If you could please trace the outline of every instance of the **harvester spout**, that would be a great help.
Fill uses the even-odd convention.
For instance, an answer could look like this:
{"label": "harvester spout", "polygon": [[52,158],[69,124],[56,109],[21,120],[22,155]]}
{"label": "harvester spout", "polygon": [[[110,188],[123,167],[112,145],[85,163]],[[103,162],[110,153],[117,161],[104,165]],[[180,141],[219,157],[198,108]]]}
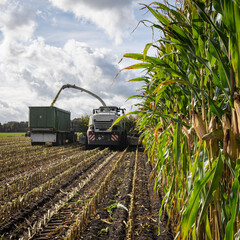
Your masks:
{"label": "harvester spout", "polygon": [[67,85],[63,85],[58,92],[50,106],[52,107],[55,103],[59,96],[62,90],[66,88],[72,88],[82,91],[80,92],[85,92],[91,95],[96,98],[101,102],[102,106],[106,106],[105,102],[98,96],[90,91],[83,88],[79,87],[75,85],[65,84]]}

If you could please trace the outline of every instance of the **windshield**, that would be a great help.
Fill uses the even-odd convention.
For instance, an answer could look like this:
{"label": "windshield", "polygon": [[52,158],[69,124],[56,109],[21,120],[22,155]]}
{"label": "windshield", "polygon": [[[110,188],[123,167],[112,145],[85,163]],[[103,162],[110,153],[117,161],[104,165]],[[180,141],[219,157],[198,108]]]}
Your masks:
{"label": "windshield", "polygon": [[100,113],[98,112],[103,113],[113,113],[117,114],[118,113],[118,109],[115,107],[110,108],[108,107],[101,107],[100,109],[95,112]]}

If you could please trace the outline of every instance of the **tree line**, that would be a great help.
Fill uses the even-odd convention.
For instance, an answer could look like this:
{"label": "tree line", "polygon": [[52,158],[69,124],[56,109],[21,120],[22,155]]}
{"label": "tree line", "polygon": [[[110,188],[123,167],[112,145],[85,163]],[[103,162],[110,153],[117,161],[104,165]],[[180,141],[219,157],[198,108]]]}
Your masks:
{"label": "tree line", "polygon": [[[2,124],[0,122],[0,132],[27,132],[28,130],[28,122],[26,121],[16,122],[18,121],[9,121],[9,122]],[[72,128],[77,132],[86,132],[88,127],[89,117],[89,115],[84,115],[86,116],[81,116],[80,118],[76,118],[71,121],[72,123]],[[134,132],[135,124],[135,120],[136,120],[133,116],[130,116],[126,117],[126,128],[127,132],[133,133]]]}
{"label": "tree line", "polygon": [[22,122],[13,121],[8,122],[3,124],[0,123],[0,132],[26,132],[28,129],[28,122],[20,121]]}

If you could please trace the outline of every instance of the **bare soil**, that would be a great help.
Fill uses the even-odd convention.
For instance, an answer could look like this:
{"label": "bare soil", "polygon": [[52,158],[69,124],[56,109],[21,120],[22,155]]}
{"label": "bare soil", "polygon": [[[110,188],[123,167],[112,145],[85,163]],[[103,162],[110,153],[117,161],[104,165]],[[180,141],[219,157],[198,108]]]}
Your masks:
{"label": "bare soil", "polygon": [[[132,191],[132,183],[133,173],[135,154],[129,153],[125,159],[118,173],[115,177],[110,188],[102,202],[99,206],[94,216],[92,216],[91,221],[85,231],[82,235],[81,239],[93,239],[91,240],[100,239],[112,239],[117,240],[126,239],[128,216],[128,211],[130,204],[130,195]],[[174,238],[167,227],[167,215],[163,216],[159,222],[158,212],[161,204],[161,197],[158,195],[154,195],[153,189],[154,183],[149,181],[149,177],[151,170],[151,166],[146,163],[146,158],[144,153],[139,153],[139,162],[137,171],[136,188],[136,198],[134,212],[134,226],[133,239],[149,240],[160,239],[172,240]],[[158,227],[161,228],[161,235],[158,234]]]}

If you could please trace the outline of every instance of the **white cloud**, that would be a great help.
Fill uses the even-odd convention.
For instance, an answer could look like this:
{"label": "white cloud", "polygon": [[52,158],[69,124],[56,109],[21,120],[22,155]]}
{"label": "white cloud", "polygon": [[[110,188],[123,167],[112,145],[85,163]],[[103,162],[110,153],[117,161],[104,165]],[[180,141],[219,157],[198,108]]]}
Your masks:
{"label": "white cloud", "polygon": [[88,20],[92,22],[102,29],[113,39],[114,39],[116,44],[121,43],[123,38],[129,35],[129,29],[133,29],[136,24],[136,22],[133,11],[131,7],[132,1],[130,0],[126,0],[122,1],[118,0],[101,0],[103,1],[95,0],[87,0],[89,1],[81,0],[77,1],[73,0],[49,0],[54,6],[59,8],[65,11],[68,11],[74,13],[76,17],[81,18]]}
{"label": "white cloud", "polygon": [[3,37],[5,42],[16,41],[27,41],[31,38],[35,28],[35,25],[34,16],[31,8],[22,6],[17,2],[9,1],[8,3],[6,0],[5,4],[0,5],[0,30],[2,31]]}
{"label": "white cloud", "polygon": [[[5,4],[0,3],[0,31],[2,34],[2,42],[0,42],[0,121],[1,123],[13,120],[20,121],[24,121],[28,120],[28,106],[49,106],[58,91],[63,84],[73,84],[87,89],[102,97],[108,105],[126,106],[131,104],[125,102],[128,97],[134,94],[136,86],[125,82],[132,77],[129,72],[124,72],[120,74],[118,78],[114,80],[115,76],[119,70],[119,57],[115,55],[114,50],[101,47],[91,47],[86,43],[71,39],[66,40],[63,47],[57,47],[47,44],[45,39],[40,36],[35,36],[35,30],[38,24],[33,13],[40,16],[43,11],[42,9],[32,10],[30,6],[22,6],[18,1],[5,1]],[[125,27],[123,22],[127,22],[133,18],[131,10],[127,10],[127,3],[130,4],[130,1],[111,1],[112,4],[107,5],[108,1],[105,0],[100,7],[98,1],[91,1],[85,6],[81,0],[77,6],[76,16],[83,17],[92,21],[99,21],[102,19],[103,28],[118,42],[122,39]],[[78,117],[83,114],[87,113],[91,113],[92,109],[99,106],[100,102],[87,94],[73,89],[66,89],[61,94],[56,104],[59,107],[68,110],[72,112],[72,117]],[[59,4],[65,4],[69,3],[69,11],[74,9],[75,1],[59,0]],[[78,14],[79,9],[87,11],[92,7],[92,11],[89,16]],[[113,18],[112,26],[108,28],[104,25]],[[96,13],[97,18],[93,20],[93,15]],[[122,21],[119,20],[123,17]]]}
{"label": "white cloud", "polygon": [[[0,75],[1,83],[0,92],[1,100],[0,104],[1,106],[0,114],[3,119],[7,111],[9,116],[17,120],[27,120],[27,107],[31,105],[49,106],[55,95],[62,85],[67,83],[77,85],[93,92],[102,97],[107,104],[112,105],[124,105],[126,98],[133,94],[133,89],[126,89],[124,75],[127,80],[127,73],[124,74],[115,81],[112,81],[119,70],[117,62],[117,58],[109,49],[92,49],[85,43],[78,42],[74,40],[69,40],[62,49],[45,44],[44,39],[39,38],[26,45],[12,42],[12,48],[21,48],[22,50],[11,55],[11,52],[6,56],[4,61],[0,61]],[[62,108],[73,112],[73,117],[86,113],[91,113],[91,109],[100,106],[98,100],[84,93],[75,90],[65,89],[56,104],[56,105]],[[0,52],[4,46],[0,44]]]}
{"label": "white cloud", "polygon": [[8,0],[0,0],[0,6],[3,5],[5,5]]}

